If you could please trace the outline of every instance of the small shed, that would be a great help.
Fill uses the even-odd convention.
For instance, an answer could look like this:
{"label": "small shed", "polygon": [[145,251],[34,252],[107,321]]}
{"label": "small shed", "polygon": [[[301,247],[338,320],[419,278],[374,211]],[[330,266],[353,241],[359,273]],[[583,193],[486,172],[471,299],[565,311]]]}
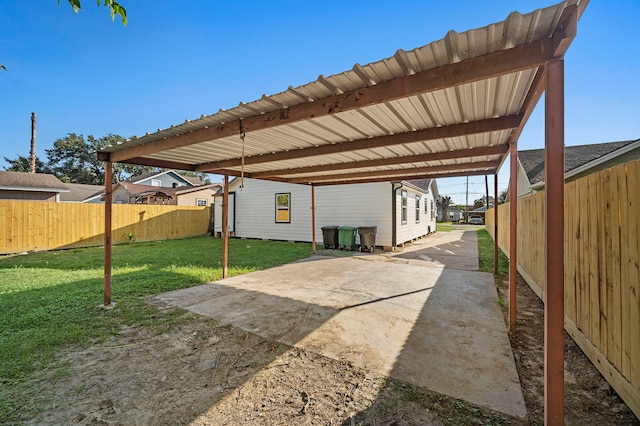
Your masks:
{"label": "small shed", "polygon": [[52,202],[56,202],[60,201],[60,194],[70,192],[69,188],[55,176],[51,174],[47,174],[5,171],[0,171],[0,200],[7,200],[44,201]]}

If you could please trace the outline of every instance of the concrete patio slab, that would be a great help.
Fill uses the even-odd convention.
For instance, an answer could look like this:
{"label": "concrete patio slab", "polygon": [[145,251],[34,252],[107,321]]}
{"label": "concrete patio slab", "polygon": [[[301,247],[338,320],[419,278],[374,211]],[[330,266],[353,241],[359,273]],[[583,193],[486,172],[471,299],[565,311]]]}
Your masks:
{"label": "concrete patio slab", "polygon": [[[357,366],[441,393],[515,416],[525,417],[526,410],[492,275],[474,271],[437,267],[419,257],[421,251],[432,246],[412,251],[418,256],[409,263],[383,261],[375,255],[348,257],[331,257],[315,256],[306,260],[258,272],[226,279],[215,283],[158,295],[157,299],[170,306],[178,306],[241,328],[269,339],[305,349],[336,359],[349,361]],[[432,243],[451,244],[455,236],[449,236],[450,242],[433,238]]]}

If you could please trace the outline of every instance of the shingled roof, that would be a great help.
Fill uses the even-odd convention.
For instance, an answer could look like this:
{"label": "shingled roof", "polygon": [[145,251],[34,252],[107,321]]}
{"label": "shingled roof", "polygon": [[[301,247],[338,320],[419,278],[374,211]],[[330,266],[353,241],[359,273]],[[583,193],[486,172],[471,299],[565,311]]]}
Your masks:
{"label": "shingled roof", "polygon": [[35,191],[52,192],[69,192],[68,187],[56,177],[51,174],[31,173],[7,171],[0,171],[0,189],[9,190]]}
{"label": "shingled roof", "polygon": [[[625,148],[632,144],[639,144],[640,139],[633,140],[584,145],[569,146],[565,147],[565,175],[581,166],[585,166],[607,155],[611,154],[615,155],[615,151],[620,151],[620,155],[628,151],[622,148]],[[532,186],[540,182],[544,181],[544,149],[537,149],[533,150],[528,150],[518,151],[518,158]]]}

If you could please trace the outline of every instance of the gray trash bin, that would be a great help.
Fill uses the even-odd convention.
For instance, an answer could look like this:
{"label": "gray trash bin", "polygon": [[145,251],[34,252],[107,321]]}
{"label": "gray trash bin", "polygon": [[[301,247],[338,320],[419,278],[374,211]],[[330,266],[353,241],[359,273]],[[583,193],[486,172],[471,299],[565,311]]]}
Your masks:
{"label": "gray trash bin", "polygon": [[358,227],[358,232],[360,236],[360,251],[368,251],[373,253],[375,249],[375,238],[377,230],[377,226],[364,226],[362,227]]}
{"label": "gray trash bin", "polygon": [[338,249],[338,226],[322,226],[323,240],[323,244],[326,249]]}

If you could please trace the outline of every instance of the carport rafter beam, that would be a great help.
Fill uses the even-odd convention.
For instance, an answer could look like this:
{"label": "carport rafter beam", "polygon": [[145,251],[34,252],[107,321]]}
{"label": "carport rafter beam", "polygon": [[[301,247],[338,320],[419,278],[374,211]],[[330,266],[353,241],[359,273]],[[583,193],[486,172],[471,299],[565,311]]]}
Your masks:
{"label": "carport rafter beam", "polygon": [[383,166],[434,161],[449,160],[461,158],[469,158],[494,155],[502,155],[508,152],[508,145],[496,145],[492,146],[451,151],[437,152],[406,156],[368,160],[312,166],[282,169],[273,170],[262,172],[250,173],[250,177],[254,178],[258,178],[322,172]]}
{"label": "carport rafter beam", "polygon": [[499,161],[487,161],[483,162],[469,162],[446,165],[387,170],[383,170],[360,172],[335,174],[305,177],[299,177],[286,180],[291,183],[301,183],[309,181],[310,178],[315,182],[320,182],[328,180],[345,179],[360,179],[380,177],[386,177],[392,180],[397,180],[398,176],[410,175],[431,174],[441,172],[447,172],[464,170],[467,168],[481,168],[485,169],[490,168],[494,169],[499,165]]}
{"label": "carport rafter beam", "polygon": [[382,182],[396,181],[401,180],[426,179],[437,179],[453,177],[476,176],[481,176],[487,174],[493,174],[498,171],[494,169],[482,169],[480,170],[476,170],[460,172],[450,173],[423,174],[409,175],[403,175],[399,177],[389,178],[391,177],[380,177],[364,179],[344,179],[332,181],[313,181],[310,179],[306,182],[300,182],[302,183],[313,184],[317,186],[323,186],[347,184]]}
{"label": "carport rafter beam", "polygon": [[191,171],[196,171],[195,165],[176,161],[163,160],[159,159],[138,157],[122,161],[120,162],[122,163],[145,166],[166,168],[167,169],[173,169]]}
{"label": "carport rafter beam", "polygon": [[[496,118],[485,119],[466,123],[460,123],[447,126],[437,127],[392,135],[388,135],[333,144],[323,145],[312,147],[248,157],[244,157],[244,166],[257,164],[326,155],[392,146],[418,142],[476,134],[487,133],[512,129],[519,127],[524,117],[520,114]],[[201,172],[209,172],[216,170],[241,166],[243,160],[239,158],[202,164],[195,169]]]}
{"label": "carport rafter beam", "polygon": [[[354,89],[339,95],[334,95],[270,112],[247,117],[243,119],[241,125],[245,133],[256,131],[353,110],[412,96],[427,93],[460,85],[542,66],[555,55],[558,48],[564,41],[561,36],[554,33],[554,37],[537,40],[507,49],[489,53],[451,64],[382,82],[373,86]],[[235,135],[240,131],[238,121],[193,130],[186,133],[147,142],[142,144],[113,150],[110,154],[110,161],[118,162],[159,152]]]}

